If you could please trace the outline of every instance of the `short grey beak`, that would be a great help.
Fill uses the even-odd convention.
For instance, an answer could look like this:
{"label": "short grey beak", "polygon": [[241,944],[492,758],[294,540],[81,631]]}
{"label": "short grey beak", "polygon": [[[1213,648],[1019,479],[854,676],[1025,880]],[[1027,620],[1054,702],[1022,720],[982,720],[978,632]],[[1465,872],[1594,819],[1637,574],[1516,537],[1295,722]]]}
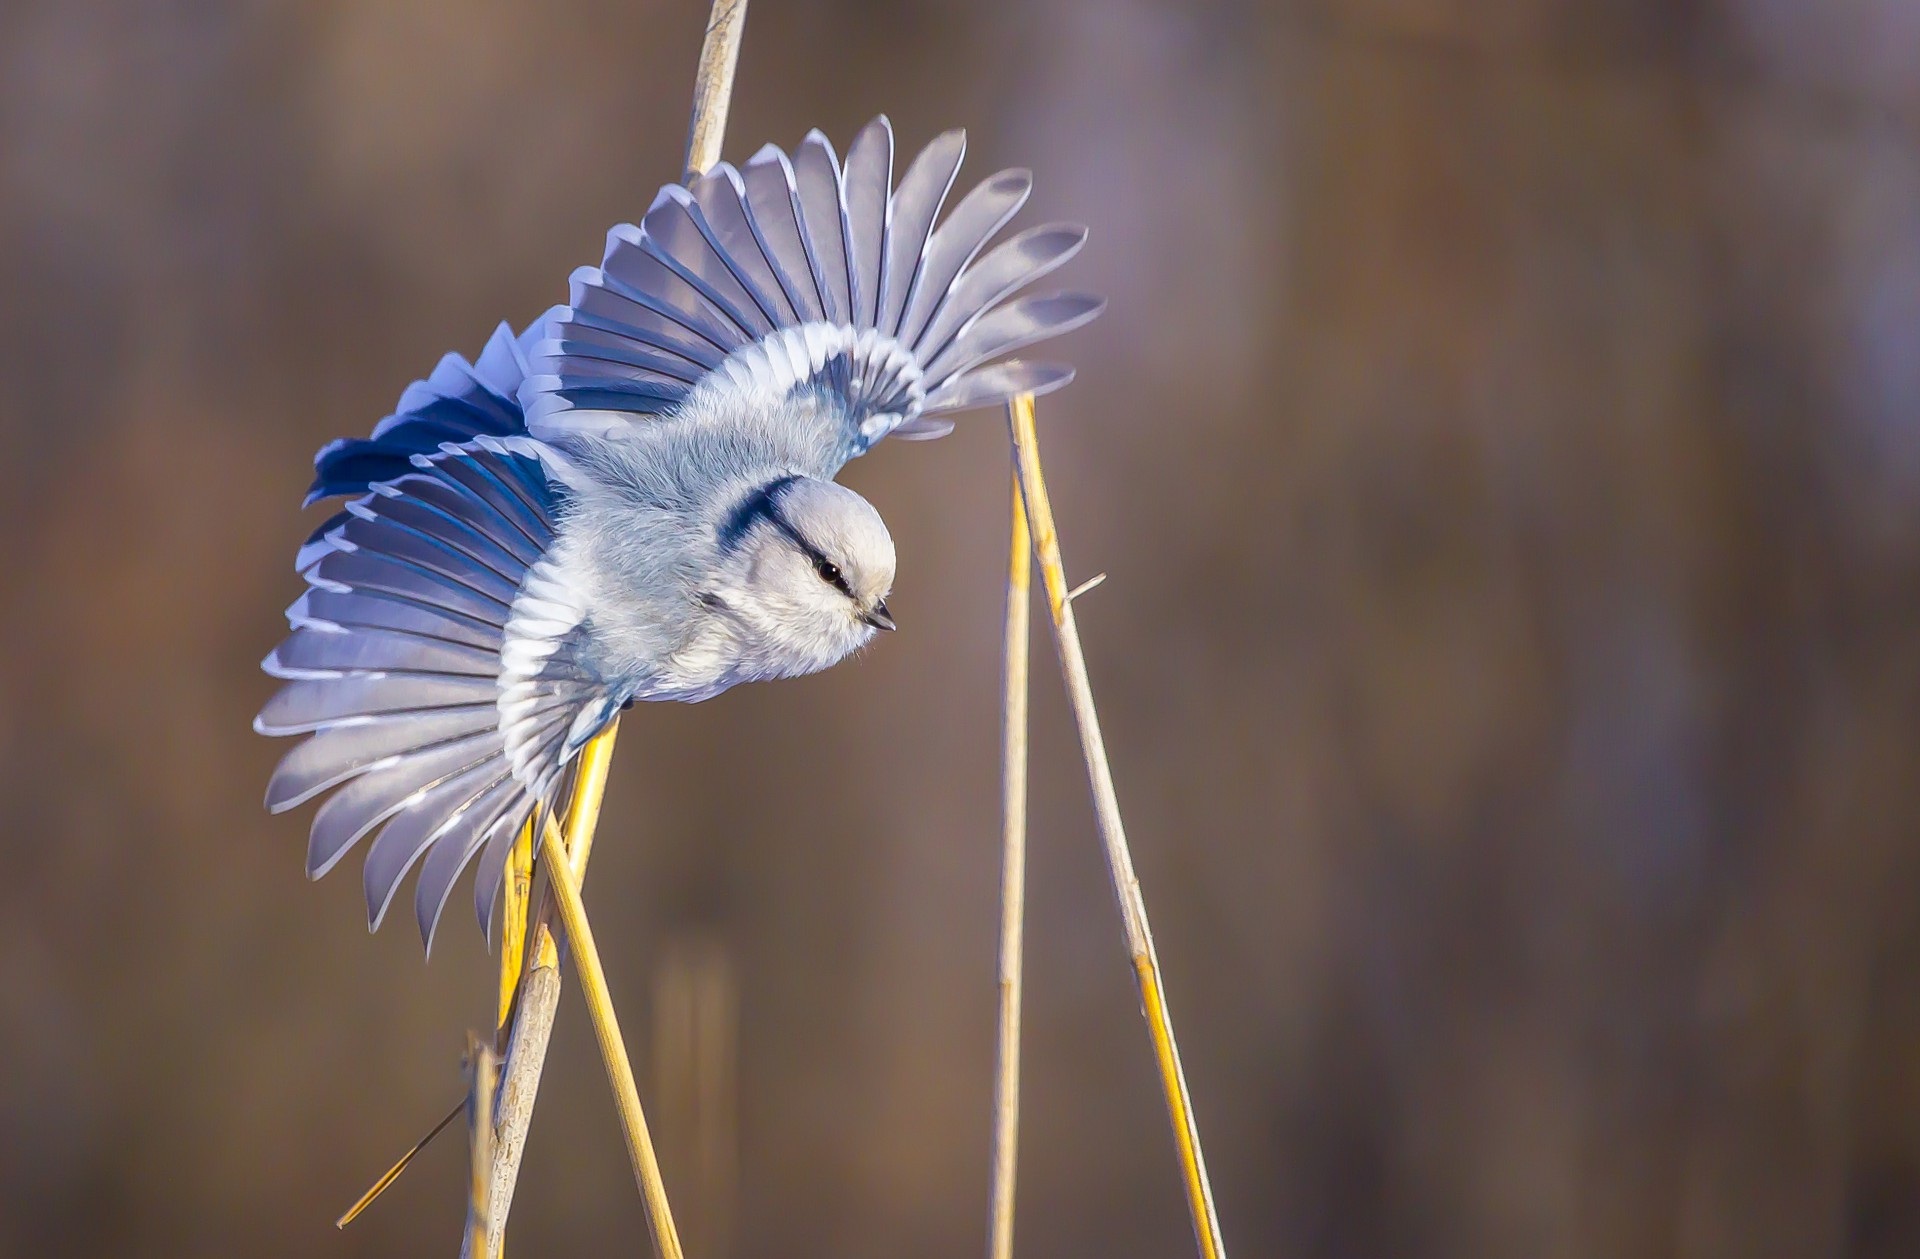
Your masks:
{"label": "short grey beak", "polygon": [[860,619],[865,623],[879,630],[894,631],[897,627],[886,602],[883,598],[871,609],[863,613]]}

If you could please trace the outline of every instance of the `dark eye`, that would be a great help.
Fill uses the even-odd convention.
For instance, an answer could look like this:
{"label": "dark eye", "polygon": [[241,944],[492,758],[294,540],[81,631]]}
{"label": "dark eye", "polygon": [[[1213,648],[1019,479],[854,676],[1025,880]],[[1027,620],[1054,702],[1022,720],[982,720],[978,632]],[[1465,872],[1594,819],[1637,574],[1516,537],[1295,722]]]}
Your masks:
{"label": "dark eye", "polygon": [[815,570],[822,580],[839,589],[845,589],[845,584],[841,570],[833,563],[822,558],[816,558],[814,562]]}

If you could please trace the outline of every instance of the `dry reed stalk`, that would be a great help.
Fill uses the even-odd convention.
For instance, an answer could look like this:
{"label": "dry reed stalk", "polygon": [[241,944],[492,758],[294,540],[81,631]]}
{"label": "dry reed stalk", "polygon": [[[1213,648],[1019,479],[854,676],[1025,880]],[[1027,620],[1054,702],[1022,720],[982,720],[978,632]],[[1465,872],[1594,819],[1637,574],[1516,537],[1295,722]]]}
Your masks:
{"label": "dry reed stalk", "polygon": [[543,830],[541,853],[549,874],[549,887],[553,892],[618,1109],[623,1135],[645,1203],[656,1247],[664,1259],[682,1259],[682,1251],[627,1053],[585,910],[559,828],[550,825]]}
{"label": "dry reed stalk", "polygon": [[421,1138],[353,1204],[336,1221],[336,1229],[343,1229],[366,1210],[369,1205],[389,1188],[410,1165],[414,1158],[466,1109],[466,1101],[463,1097],[431,1130]]}
{"label": "dry reed stalk", "polygon": [[[552,930],[555,908],[552,876],[563,867],[576,894],[590,857],[618,726],[616,721],[584,748],[576,775],[564,834],[565,860],[548,864],[549,888],[530,927],[525,932],[525,970],[512,1003],[511,1029],[506,1046],[505,1072],[496,1107],[490,1204],[493,1250],[487,1259],[500,1259],[515,1186],[543,1070],[561,990],[560,955]],[[545,832],[558,830],[551,816],[544,819]]]}
{"label": "dry reed stalk", "polygon": [[534,818],[530,816],[514,842],[509,854],[502,891],[501,949],[499,973],[499,998],[496,1028],[496,1052],[505,1053],[514,1006],[524,968],[531,889]]}
{"label": "dry reed stalk", "polygon": [[1011,532],[1004,639],[1003,760],[1003,863],[1001,893],[1002,914],[999,953],[999,1032],[997,1050],[989,1247],[989,1259],[1011,1259],[1018,1139],[1027,802],[1027,761],[1032,547],[1017,471],[1012,482]]}
{"label": "dry reed stalk", "polygon": [[699,176],[718,163],[724,137],[748,0],[714,0],[703,42],[695,83],[695,96],[686,149],[686,173],[689,179]]}
{"label": "dry reed stalk", "polygon": [[469,1031],[467,1059],[469,1090],[467,1102],[470,1138],[470,1190],[466,1236],[462,1253],[485,1254],[490,1250],[493,1231],[490,1220],[489,1176],[492,1159],[493,1127],[492,1116],[499,1061],[490,1038]]}
{"label": "dry reed stalk", "polygon": [[[549,895],[532,930],[524,978],[515,964],[517,997],[505,994],[508,973],[503,942],[502,1009],[515,1008],[507,1054],[507,1078],[501,1093],[492,1184],[495,1251],[488,1259],[497,1259],[560,994],[559,955],[551,931],[551,911],[557,900],[588,998],[603,1059],[615,1092],[623,1129],[657,1245],[669,1259],[679,1259],[680,1249],[624,1047],[600,970],[579,894],[600,807],[617,724],[595,739],[583,754],[564,843],[564,859],[555,858],[563,847],[550,822],[540,841],[549,872]],[[704,173],[719,160],[748,0],[714,0],[699,59],[686,156],[688,178]],[[588,982],[589,967],[598,985]]]}
{"label": "dry reed stalk", "polygon": [[[533,818],[529,817],[510,853],[503,884],[502,935],[498,1016],[493,1045],[496,1061],[508,1053],[510,1034],[514,1029],[513,1013],[520,990],[524,963],[531,876]],[[409,1166],[415,1157],[470,1105],[464,1098],[336,1220],[336,1228],[344,1229],[392,1185]],[[504,1220],[505,1201],[490,1202],[489,1220]],[[494,1243],[490,1254],[496,1259],[501,1252],[499,1228],[488,1229]],[[501,1157],[492,1153],[504,1147],[489,1134],[490,1158]],[[519,1144],[514,1145],[511,1164],[517,1171]],[[551,1030],[550,1016],[541,1032],[543,1037]],[[466,1244],[472,1245],[471,1229]]]}
{"label": "dry reed stalk", "polygon": [[1057,649],[1087,768],[1098,824],[1118,902],[1181,1163],[1197,1247],[1203,1259],[1224,1259],[1224,1251],[1200,1141],[1168,1011],[1144,902],[1127,843],[1072,606],[1074,591],[1066,582],[1058,537],[1044,482],[1030,397],[1023,396],[1012,403],[1008,411],[1020,485],[1048,598]]}

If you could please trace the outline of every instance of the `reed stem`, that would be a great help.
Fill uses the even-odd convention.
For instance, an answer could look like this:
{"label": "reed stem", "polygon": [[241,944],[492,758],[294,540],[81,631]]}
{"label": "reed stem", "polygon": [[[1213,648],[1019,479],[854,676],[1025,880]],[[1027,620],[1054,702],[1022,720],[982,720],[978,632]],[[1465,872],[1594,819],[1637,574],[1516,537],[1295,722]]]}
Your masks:
{"label": "reed stem", "polygon": [[493,1124],[492,1117],[499,1062],[491,1038],[468,1032],[467,1068],[469,1075],[468,1113],[470,1140],[470,1186],[467,1232],[462,1254],[486,1254],[492,1249],[493,1229],[490,1214],[489,1180],[492,1162]]}
{"label": "reed stem", "polygon": [[[576,896],[586,869],[604,797],[608,769],[618,728],[615,722],[593,740],[581,754],[564,833],[549,815],[545,817],[542,852],[547,864],[550,885],[531,924],[525,932],[525,969],[513,998],[504,1072],[496,1103],[490,1200],[492,1259],[499,1259],[504,1247],[504,1235],[561,992],[560,955],[551,924],[556,911],[554,883],[556,874],[564,871]],[[545,856],[546,832],[562,838],[566,855],[559,862]]]}
{"label": "reed stem", "polygon": [[[632,1070],[611,997],[565,843],[557,827],[550,824],[543,830],[541,851],[566,937],[615,1099],[623,1134],[645,1204],[654,1241],[663,1259],[682,1259],[683,1254]],[[611,728],[596,738],[583,755],[583,786],[588,766],[598,762],[602,771],[611,754]],[[604,751],[594,755],[604,741]]]}
{"label": "reed stem", "polygon": [[[578,894],[587,864],[617,726],[611,726],[583,752],[567,829],[564,862],[551,856],[558,848],[550,820],[540,842],[548,861],[550,893],[526,946],[531,956],[514,965],[517,993],[506,994],[507,962],[503,943],[502,1010],[512,1009],[506,1072],[497,1119],[493,1184],[494,1259],[498,1255],[560,995],[559,958],[550,923],[551,903],[569,893],[579,918],[579,932],[567,927],[584,983],[589,963],[599,976],[597,954],[587,961],[592,942]],[[719,161],[748,0],[714,0],[699,58],[686,154],[686,174],[691,179]],[[680,1251],[628,1063],[609,999],[596,1008],[590,991],[589,1001],[603,1058],[621,1110],[622,1125],[657,1243],[671,1259],[678,1259]]]}
{"label": "reed stem", "polygon": [[1198,1132],[1179,1055],[1141,889],[1133,867],[1094,702],[1040,460],[1031,397],[1022,396],[1009,405],[1009,419],[1020,484],[1047,595],[1059,658],[1088,772],[1096,816],[1119,906],[1181,1165],[1197,1247],[1203,1259],[1224,1259],[1224,1250]]}
{"label": "reed stem", "polygon": [[1016,472],[1012,485],[1011,532],[1005,622],[1003,729],[1003,856],[999,961],[999,1033],[997,1050],[989,1250],[989,1259],[1011,1259],[1018,1142],[1027,801],[1027,763],[1032,549],[1027,519]]}
{"label": "reed stem", "polygon": [[513,1009],[525,963],[532,876],[532,835],[534,822],[531,815],[519,832],[509,853],[502,890],[501,950],[499,972],[499,995],[495,1046],[496,1052],[504,1053],[509,1035]]}
{"label": "reed stem", "polygon": [[748,0],[713,0],[696,75],[695,96],[686,149],[686,172],[690,179],[704,173],[720,160]]}

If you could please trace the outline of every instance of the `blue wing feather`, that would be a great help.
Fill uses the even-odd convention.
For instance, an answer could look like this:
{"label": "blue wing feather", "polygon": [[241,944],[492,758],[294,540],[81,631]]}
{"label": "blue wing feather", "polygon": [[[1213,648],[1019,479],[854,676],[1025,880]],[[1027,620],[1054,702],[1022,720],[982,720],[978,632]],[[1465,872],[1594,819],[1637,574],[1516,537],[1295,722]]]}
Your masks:
{"label": "blue wing feather", "polygon": [[[837,446],[850,457],[904,425],[920,438],[939,434],[944,425],[915,423],[921,415],[1004,402],[1031,373],[1003,372],[961,377],[1019,347],[1069,331],[1097,312],[1097,306],[1017,299],[1015,294],[1071,256],[1086,234],[1079,227],[1028,233],[982,255],[985,246],[1026,201],[1032,176],[1021,170],[1002,171],[968,193],[943,223],[937,222],[964,155],[964,132],[945,132],[916,157],[893,188],[893,131],[883,116],[859,132],[842,167],[824,137],[811,132],[792,156],[769,144],[738,170],[723,165],[686,188],[665,187],[639,225],[615,228],[601,266],[575,272],[571,304],[552,318],[552,334],[537,344],[526,388],[528,428],[535,437],[561,441],[573,434],[616,434],[624,424],[673,415],[724,366],[728,383],[774,399],[804,387],[839,399],[849,434]],[[1057,388],[1072,375],[1050,370],[1040,383]]]}

